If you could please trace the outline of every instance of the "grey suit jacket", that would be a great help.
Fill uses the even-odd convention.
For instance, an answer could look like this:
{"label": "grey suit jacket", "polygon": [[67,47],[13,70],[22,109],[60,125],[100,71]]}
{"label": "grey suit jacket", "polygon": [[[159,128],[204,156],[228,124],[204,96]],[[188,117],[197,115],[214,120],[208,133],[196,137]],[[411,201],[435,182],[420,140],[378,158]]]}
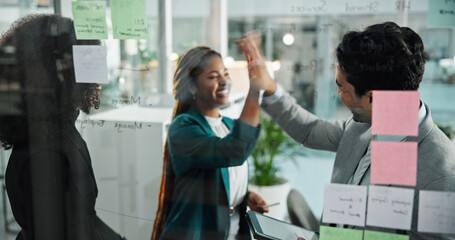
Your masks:
{"label": "grey suit jacket", "polygon": [[[346,121],[328,121],[321,119],[310,113],[297,104],[294,98],[285,92],[278,101],[270,105],[262,104],[263,108],[294,140],[310,148],[337,152],[334,164],[331,181],[333,183],[347,184],[349,180],[354,173],[362,157],[366,152],[372,138],[370,124],[356,122],[351,118]],[[429,108],[425,105],[428,114],[419,126],[419,135],[415,137],[406,137],[404,141],[413,141],[418,143],[417,178],[417,184],[415,188],[415,197],[411,231],[406,233],[410,235],[412,239],[455,239],[454,236],[427,234],[417,232],[418,196],[420,190],[449,191],[455,191],[455,146],[433,122]],[[370,181],[362,181],[361,185],[369,185]],[[391,231],[381,227],[380,231]],[[405,233],[401,231],[395,231],[399,233]]]}

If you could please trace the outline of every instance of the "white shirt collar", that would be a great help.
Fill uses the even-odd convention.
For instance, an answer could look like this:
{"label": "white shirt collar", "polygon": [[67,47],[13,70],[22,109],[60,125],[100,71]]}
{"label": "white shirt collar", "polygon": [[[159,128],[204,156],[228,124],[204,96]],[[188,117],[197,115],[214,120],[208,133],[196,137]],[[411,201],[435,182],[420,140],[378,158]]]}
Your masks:
{"label": "white shirt collar", "polygon": [[213,117],[205,116],[204,114],[204,116],[211,127],[212,126],[218,126],[222,124],[222,116],[218,117]]}
{"label": "white shirt collar", "polygon": [[419,109],[418,115],[418,119],[419,125],[422,123],[425,118],[427,113],[425,105],[422,101],[420,101],[421,105]]}

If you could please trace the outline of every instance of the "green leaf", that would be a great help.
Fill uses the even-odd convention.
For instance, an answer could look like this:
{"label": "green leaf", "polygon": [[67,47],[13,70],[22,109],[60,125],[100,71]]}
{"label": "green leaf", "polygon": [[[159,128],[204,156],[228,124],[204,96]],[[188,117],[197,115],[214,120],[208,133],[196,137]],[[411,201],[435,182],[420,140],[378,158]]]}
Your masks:
{"label": "green leaf", "polygon": [[295,156],[301,155],[305,155],[303,151],[303,147],[290,138],[272,119],[264,117],[261,113],[260,122],[262,129],[255,148],[252,153],[254,172],[252,179],[252,183],[259,186],[275,185],[281,183],[277,175],[280,169],[276,165],[276,157],[279,156],[285,159],[292,160],[296,167],[298,166]]}

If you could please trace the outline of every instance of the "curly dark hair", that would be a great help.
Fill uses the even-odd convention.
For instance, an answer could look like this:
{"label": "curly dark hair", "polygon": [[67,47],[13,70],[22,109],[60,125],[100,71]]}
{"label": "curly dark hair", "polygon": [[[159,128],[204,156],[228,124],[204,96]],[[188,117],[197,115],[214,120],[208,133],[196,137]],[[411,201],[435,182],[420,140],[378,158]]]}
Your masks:
{"label": "curly dark hair", "polygon": [[400,27],[396,24],[392,22],[384,22],[386,23],[371,25],[361,32],[357,31],[351,31],[344,35],[336,50],[336,55],[340,69],[346,76],[348,82],[354,86],[356,95],[360,97],[370,90],[417,90],[422,79],[426,58],[424,54],[424,45],[419,35],[409,28],[405,27]]}
{"label": "curly dark hair", "polygon": [[24,17],[15,22],[12,26],[2,37],[0,41],[0,96],[1,100],[0,113],[0,140],[4,148],[8,149],[18,143],[26,143],[30,136],[29,128],[40,129],[39,134],[59,133],[63,128],[73,126],[80,110],[89,113],[91,107],[99,108],[99,92],[100,88],[98,84],[76,83],[72,56],[72,45],[100,45],[98,40],[77,40],[72,20],[58,15],[48,14],[33,14]]}

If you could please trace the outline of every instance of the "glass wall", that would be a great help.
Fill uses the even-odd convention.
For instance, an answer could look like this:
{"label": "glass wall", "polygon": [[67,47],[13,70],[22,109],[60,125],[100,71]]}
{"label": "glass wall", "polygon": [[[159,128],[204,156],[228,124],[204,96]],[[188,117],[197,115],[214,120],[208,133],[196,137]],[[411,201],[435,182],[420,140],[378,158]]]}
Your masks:
{"label": "glass wall", "polygon": [[[157,0],[152,1],[147,1],[148,35],[147,39],[141,40],[117,40],[111,39],[105,42],[109,49],[110,58],[109,58],[110,84],[103,86],[102,103],[105,107],[118,107],[138,102],[146,104],[150,104],[154,101],[147,103],[147,96],[163,93],[162,86],[164,80],[160,79],[159,66],[159,55],[165,52],[160,46],[159,39],[164,34],[160,31],[158,9],[159,5]],[[172,50],[171,55],[167,57],[172,61],[171,72],[175,69],[175,65],[179,56],[188,49],[192,47],[206,44],[208,41],[208,34],[210,10],[208,0],[201,0],[195,4],[203,7],[194,8],[193,2],[183,1],[172,1],[171,5],[172,21],[172,34]],[[167,93],[170,92],[171,83],[168,83]],[[194,9],[191,11],[186,11],[189,9]]]}
{"label": "glass wall", "polygon": [[[348,1],[320,0],[303,1],[299,0],[278,1],[274,0],[146,0],[147,30],[146,39],[131,39],[121,40],[112,38],[111,1],[107,0],[106,18],[110,37],[100,43],[107,48],[108,83],[102,85],[100,109],[89,114],[81,114],[76,122],[76,126],[88,146],[99,191],[96,208],[98,215],[110,226],[130,239],[148,239],[152,230],[157,204],[161,176],[163,149],[172,114],[172,79],[179,57],[187,50],[196,46],[218,44],[227,50],[223,59],[233,78],[233,93],[230,98],[231,104],[223,109],[226,116],[238,117],[248,88],[247,69],[243,53],[238,46],[238,41],[246,33],[256,30],[261,33],[261,48],[274,79],[296,99],[297,103],[317,116],[329,120],[345,120],[352,115],[339,99],[335,82],[336,67],[335,50],[343,35],[349,31],[362,30],[369,25],[390,21],[409,27],[421,35],[428,59],[420,89],[421,99],[429,106],[435,123],[454,141],[455,131],[455,106],[453,102],[455,94],[455,27],[432,28],[427,26],[427,16],[429,0],[392,0],[374,1],[352,0]],[[286,157],[278,155],[276,162],[280,170],[278,174],[288,180],[291,188],[296,189],[305,197],[311,209],[318,219],[322,214],[324,200],[324,185],[330,181],[336,153],[313,150],[301,147],[295,155],[295,161],[289,161]],[[30,13],[54,13],[54,0],[0,0],[0,32],[6,32],[14,21]],[[0,226],[5,225],[5,231],[0,230],[0,239],[14,239],[19,228],[13,218],[3,186]],[[213,40],[214,30],[219,23],[212,20],[219,13],[225,13],[227,26],[226,42]],[[70,1],[60,0],[61,12],[64,16],[72,17]],[[2,150],[0,172],[3,179],[10,152]],[[166,2],[171,11],[170,21],[163,25],[163,20],[167,17],[160,4]],[[163,60],[170,62],[169,75],[163,74]],[[13,87],[0,81],[0,90],[7,90]],[[170,38],[170,46],[162,42],[165,35]],[[220,4],[224,9],[213,9],[214,4]],[[283,219],[289,221],[289,215]]]}
{"label": "glass wall", "polygon": [[[2,34],[11,27],[11,24],[18,19],[28,14],[37,13],[54,13],[54,0],[41,0],[37,1],[29,0],[2,0],[0,3],[0,33]],[[11,151],[4,151],[3,148],[0,152],[0,196],[1,200],[0,211],[1,212],[0,223],[1,227],[0,232],[0,239],[15,239],[15,237],[19,231],[18,225],[13,217],[4,185],[4,180],[6,167]],[[4,76],[0,76],[0,91],[4,92],[9,89],[17,89],[20,87],[14,84],[9,85]],[[1,104],[0,111],[4,112],[6,107],[5,103],[7,99],[4,94],[1,94],[0,99]],[[3,60],[1,64],[6,64]]]}
{"label": "glass wall", "polygon": [[[262,50],[268,61],[280,62],[280,68],[275,68],[275,80],[294,96],[300,105],[324,119],[337,120],[344,120],[350,117],[351,113],[341,102],[336,92],[335,76],[336,62],[334,52],[343,35],[349,31],[359,31],[370,25],[390,21],[403,25],[404,23],[419,34],[422,38],[428,58],[425,68],[425,74],[419,89],[422,100],[431,108],[433,120],[452,137],[455,124],[453,117],[455,113],[452,101],[454,90],[450,79],[454,76],[454,61],[455,51],[454,28],[427,28],[428,1],[411,0],[406,2],[396,1],[316,1],[288,1],[279,3],[272,1],[250,1],[246,3],[239,1],[229,1],[228,7],[229,27],[229,55],[236,59],[244,59],[243,55],[236,45],[236,41],[249,31],[258,30],[262,36]],[[290,179],[291,187],[298,189],[304,196],[316,215],[322,214],[324,185],[330,181],[335,153],[303,149],[300,155],[297,168],[293,162],[283,159],[279,161],[282,176]]]}

